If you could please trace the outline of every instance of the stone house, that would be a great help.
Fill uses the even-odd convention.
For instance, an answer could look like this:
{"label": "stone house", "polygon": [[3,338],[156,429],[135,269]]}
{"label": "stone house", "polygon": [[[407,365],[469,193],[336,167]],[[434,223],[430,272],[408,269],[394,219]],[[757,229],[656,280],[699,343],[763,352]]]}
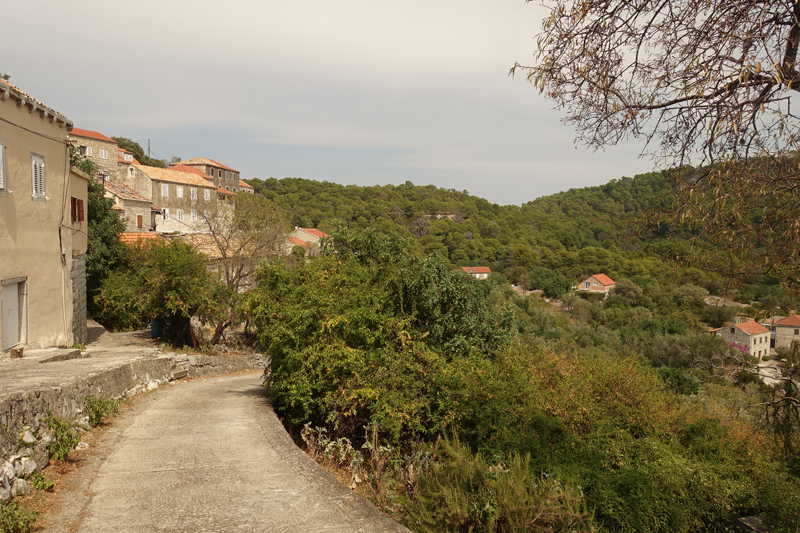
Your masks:
{"label": "stone house", "polygon": [[491,273],[490,267],[461,267],[461,269],[468,273],[477,279],[484,279],[488,278]]}
{"label": "stone house", "polygon": [[161,217],[161,209],[152,203],[150,199],[138,193],[126,185],[116,181],[110,180],[104,182],[105,196],[114,199],[115,203],[114,208],[126,222],[125,232],[139,232],[156,231],[157,225],[157,219]]}
{"label": "stone house", "polygon": [[69,132],[70,143],[77,147],[80,153],[99,167],[101,176],[106,179],[117,179],[119,167],[118,163],[120,159],[120,151],[116,141],[98,132],[84,129],[74,128]]}
{"label": "stone house", "polygon": [[606,294],[615,287],[615,281],[603,273],[590,276],[579,283],[576,290],[580,292],[595,293]]}
{"label": "stone house", "polygon": [[161,209],[161,220],[156,217],[157,231],[164,233],[179,232],[185,233],[203,231],[203,223],[200,210],[210,203],[217,202],[216,187],[207,179],[195,173],[132,164],[133,174],[120,179],[123,184],[143,196],[151,199],[153,203]]}
{"label": "stone house", "polygon": [[221,188],[226,191],[237,192],[241,190],[239,171],[213,160],[202,157],[195,157],[184,161],[180,161],[177,165],[183,165],[193,167],[199,170],[211,178],[216,186]]}
{"label": "stone house", "polygon": [[760,360],[765,356],[769,355],[770,345],[770,330],[753,320],[748,321],[724,327],[711,330],[711,333],[724,338],[729,342],[738,344],[744,346],[750,354],[756,357]]}
{"label": "stone house", "polygon": [[306,243],[319,245],[320,239],[329,237],[329,235],[319,230],[312,228],[300,228],[296,226],[294,231],[289,234],[289,238],[295,238]]}
{"label": "stone house", "polygon": [[254,194],[254,188],[247,183],[243,180],[239,178],[239,190],[236,192],[241,192],[245,193]]}
{"label": "stone house", "polygon": [[86,304],[87,190],[89,178],[86,174],[69,168],[69,132],[73,125],[67,118],[0,78],[0,217],[0,333],[0,350],[5,351],[15,347],[63,347],[87,341]]}
{"label": "stone house", "polygon": [[800,315],[793,315],[776,321],[772,326],[773,342],[775,348],[789,348],[793,342],[800,342]]}

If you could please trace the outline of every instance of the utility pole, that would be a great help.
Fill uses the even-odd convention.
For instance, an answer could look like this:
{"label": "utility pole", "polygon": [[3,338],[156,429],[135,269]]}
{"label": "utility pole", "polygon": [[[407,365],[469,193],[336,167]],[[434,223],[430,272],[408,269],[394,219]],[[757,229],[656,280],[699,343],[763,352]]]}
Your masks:
{"label": "utility pole", "polygon": [[150,147],[150,139],[148,139],[148,158],[152,157],[151,156]]}

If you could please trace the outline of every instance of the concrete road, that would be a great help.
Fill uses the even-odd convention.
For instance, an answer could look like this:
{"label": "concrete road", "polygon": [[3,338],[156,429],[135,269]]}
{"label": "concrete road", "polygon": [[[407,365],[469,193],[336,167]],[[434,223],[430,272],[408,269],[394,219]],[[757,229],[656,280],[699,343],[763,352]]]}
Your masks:
{"label": "concrete road", "polygon": [[141,398],[106,431],[77,474],[68,492],[60,494],[60,511],[43,519],[46,532],[139,532],[409,532],[362,498],[346,488],[295,446],[272,411],[260,383],[260,372],[241,375],[209,378],[163,388]]}

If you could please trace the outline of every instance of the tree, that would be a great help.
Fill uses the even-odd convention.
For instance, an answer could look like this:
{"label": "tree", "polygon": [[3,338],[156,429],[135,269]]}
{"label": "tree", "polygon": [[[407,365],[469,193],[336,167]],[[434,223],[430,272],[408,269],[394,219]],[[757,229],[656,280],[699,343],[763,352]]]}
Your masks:
{"label": "tree", "polygon": [[578,140],[596,149],[634,137],[647,142],[645,150],[664,167],[674,167],[675,196],[654,212],[650,228],[660,222],[677,231],[690,231],[698,244],[707,241],[725,246],[695,247],[708,268],[724,269],[728,275],[742,277],[757,272],[772,272],[797,289],[800,275],[800,186],[795,154],[800,136],[800,123],[790,111],[791,96],[800,90],[800,74],[796,67],[800,36],[800,3],[771,0],[710,0],[706,2],[655,0],[615,3],[597,0],[555,0],[538,39],[538,63],[530,68],[516,63],[511,72],[519,70],[566,114],[565,121],[576,127]]}
{"label": "tree", "polygon": [[164,161],[156,158],[152,158],[145,154],[143,148],[136,142],[128,138],[120,137],[112,137],[117,143],[119,148],[125,149],[133,154],[137,161],[144,165],[162,168],[166,166]]}
{"label": "tree", "polygon": [[120,266],[103,281],[96,301],[101,308],[100,318],[117,327],[123,328],[136,327],[153,319],[164,319],[166,336],[175,347],[189,346],[196,349],[200,347],[200,342],[191,323],[191,319],[196,316],[208,320],[217,320],[221,312],[220,301],[221,285],[207,268],[208,260],[193,247],[175,238],[168,243],[160,241],[142,241],[122,248]]}
{"label": "tree", "polygon": [[239,193],[232,202],[206,202],[198,200],[197,211],[201,214],[203,230],[208,232],[212,253],[218,257],[217,270],[221,281],[227,289],[225,296],[228,312],[216,322],[215,330],[210,344],[216,344],[226,329],[241,320],[240,296],[242,292],[251,288],[254,284],[253,275],[263,260],[273,259],[284,254],[288,223],[282,210],[270,200],[260,196]]}

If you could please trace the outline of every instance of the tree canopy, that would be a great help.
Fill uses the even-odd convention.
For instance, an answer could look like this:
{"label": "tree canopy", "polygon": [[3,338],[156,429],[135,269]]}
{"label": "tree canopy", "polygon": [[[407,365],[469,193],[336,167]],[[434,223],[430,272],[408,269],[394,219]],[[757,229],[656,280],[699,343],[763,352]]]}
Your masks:
{"label": "tree canopy", "polygon": [[537,64],[530,66],[516,65],[543,94],[566,112],[565,121],[576,128],[578,141],[597,149],[635,137],[647,141],[646,151],[663,167],[681,169],[671,174],[677,195],[657,212],[657,221],[668,221],[672,231],[692,231],[698,241],[726,242],[730,253],[704,258],[709,269],[723,265],[729,274],[748,275],[754,272],[774,272],[790,285],[799,277],[800,193],[795,155],[800,125],[790,108],[792,95],[800,89],[800,77],[796,64],[800,33],[800,4],[793,2],[742,0],[610,2],[595,0],[555,0],[538,36]]}

